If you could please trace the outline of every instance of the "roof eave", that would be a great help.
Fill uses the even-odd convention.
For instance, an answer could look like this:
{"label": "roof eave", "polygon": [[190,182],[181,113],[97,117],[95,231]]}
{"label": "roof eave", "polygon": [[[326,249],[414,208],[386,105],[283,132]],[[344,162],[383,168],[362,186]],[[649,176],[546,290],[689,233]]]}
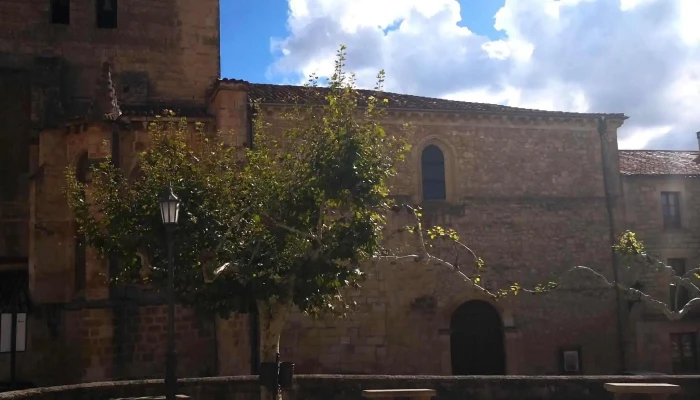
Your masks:
{"label": "roof eave", "polygon": [[[179,116],[173,117],[165,117],[157,115],[137,115],[133,116],[127,115],[121,117],[120,120],[126,123],[131,122],[137,122],[152,121],[157,119],[160,121],[171,122],[180,121],[183,117]],[[191,123],[202,122],[212,122],[217,119],[213,116],[185,116],[186,120]]]}
{"label": "roof eave", "polygon": [[625,177],[653,178],[667,178],[671,177],[678,178],[684,178],[695,179],[700,178],[700,174],[653,174],[635,173],[631,173],[621,172],[621,175]]}
{"label": "roof eave", "polygon": [[[452,113],[478,115],[504,115],[508,116],[512,115],[532,117],[541,117],[570,119],[573,118],[596,119],[601,117],[605,117],[610,120],[617,121],[626,121],[629,117],[623,114],[599,114],[577,113],[565,113],[545,111],[533,111],[529,112],[525,111],[514,111],[510,110],[498,111],[459,110],[449,109],[438,109],[402,107],[388,107],[384,110],[393,111],[431,112],[436,113]],[[293,103],[279,103],[265,102],[261,101],[260,105],[264,106],[279,107],[290,107],[294,105]],[[359,106],[356,108],[361,109],[367,108],[364,106]]]}

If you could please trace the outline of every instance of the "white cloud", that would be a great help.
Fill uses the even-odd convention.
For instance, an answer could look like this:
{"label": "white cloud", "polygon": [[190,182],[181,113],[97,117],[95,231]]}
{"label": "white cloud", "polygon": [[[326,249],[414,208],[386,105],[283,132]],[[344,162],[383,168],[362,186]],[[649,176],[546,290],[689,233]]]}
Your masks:
{"label": "white cloud", "polygon": [[646,127],[638,128],[634,127],[630,129],[627,129],[627,133],[623,139],[619,139],[618,142],[619,147],[625,149],[640,149],[644,148],[653,140],[657,140],[669,134],[673,127],[671,126],[662,126],[656,127],[652,126],[650,127]]}
{"label": "white cloud", "polygon": [[505,34],[505,38],[496,41],[473,33],[466,27],[460,26],[460,4],[454,0],[289,0],[288,36],[272,42],[277,59],[270,69],[271,75],[286,78],[293,75],[304,77],[313,72],[326,75],[332,70],[335,51],[340,43],[348,46],[348,69],[356,72],[361,86],[372,87],[377,71],[387,70],[386,89],[405,93],[534,108],[597,112],[623,112],[631,117],[620,132],[620,146],[624,148],[696,148],[695,133],[700,127],[700,27],[696,21],[700,11],[700,0],[508,0],[496,14],[494,28]]}
{"label": "white cloud", "polygon": [[700,1],[694,0],[681,0],[679,7],[680,8],[679,13],[680,16],[677,27],[678,27],[680,36],[685,44],[691,46],[700,44],[700,25],[697,21],[700,14]]}
{"label": "white cloud", "polygon": [[648,3],[655,1],[656,0],[620,0],[620,9],[623,11],[627,11],[632,10],[638,6],[642,6]]}

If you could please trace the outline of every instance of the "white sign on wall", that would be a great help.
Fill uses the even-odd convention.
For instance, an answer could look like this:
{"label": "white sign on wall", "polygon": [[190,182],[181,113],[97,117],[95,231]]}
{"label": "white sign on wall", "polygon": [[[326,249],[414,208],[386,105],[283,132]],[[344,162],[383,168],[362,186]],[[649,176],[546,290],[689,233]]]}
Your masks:
{"label": "white sign on wall", "polygon": [[[0,316],[0,353],[6,353],[11,351],[12,343],[12,318],[13,314],[9,313],[2,313]],[[27,313],[16,313],[16,325],[15,346],[17,352],[21,352],[26,351]]]}

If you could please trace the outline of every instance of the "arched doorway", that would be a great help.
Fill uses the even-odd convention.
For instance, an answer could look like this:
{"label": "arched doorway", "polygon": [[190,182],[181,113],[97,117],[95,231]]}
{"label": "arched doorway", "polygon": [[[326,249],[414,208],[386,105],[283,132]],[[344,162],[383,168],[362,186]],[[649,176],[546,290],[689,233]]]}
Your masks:
{"label": "arched doorway", "polygon": [[505,356],[503,326],[501,318],[497,310],[490,304],[484,301],[474,300],[463,304],[452,314],[450,327],[451,331],[451,362],[453,375],[505,375]]}

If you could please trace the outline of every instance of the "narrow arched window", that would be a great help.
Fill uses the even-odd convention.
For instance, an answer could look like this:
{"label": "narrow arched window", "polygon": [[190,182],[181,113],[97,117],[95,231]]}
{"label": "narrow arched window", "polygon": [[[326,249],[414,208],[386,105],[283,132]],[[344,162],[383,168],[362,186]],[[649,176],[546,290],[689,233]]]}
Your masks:
{"label": "narrow arched window", "polygon": [[117,0],[97,0],[95,4],[96,6],[96,17],[97,27],[101,29],[117,29],[118,9]]}
{"label": "narrow arched window", "polygon": [[76,180],[80,183],[87,183],[88,179],[89,169],[89,163],[88,154],[84,152],[79,158],[76,165]]}
{"label": "narrow arched window", "polygon": [[437,145],[429,145],[423,149],[421,158],[422,180],[423,200],[446,200],[445,160],[443,152]]}

